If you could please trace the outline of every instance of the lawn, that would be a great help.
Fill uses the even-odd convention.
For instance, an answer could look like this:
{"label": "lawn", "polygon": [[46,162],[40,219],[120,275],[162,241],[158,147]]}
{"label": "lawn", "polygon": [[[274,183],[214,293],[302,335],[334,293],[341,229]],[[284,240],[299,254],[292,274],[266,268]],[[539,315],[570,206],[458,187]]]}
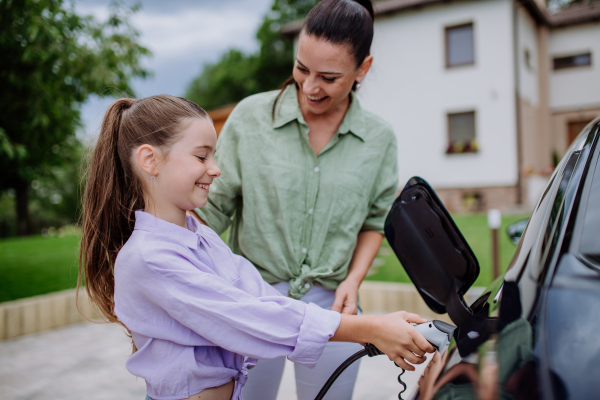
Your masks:
{"label": "lawn", "polygon": [[52,292],[71,288],[75,288],[77,280],[77,263],[79,240],[78,235],[46,237],[38,236],[22,238],[0,239],[0,302]]}
{"label": "lawn", "polygon": [[[77,264],[79,237],[75,235],[68,235],[61,237],[38,237],[16,238],[0,240],[0,302],[72,288],[76,287],[77,275]],[[491,281],[491,235],[487,226],[487,217],[483,215],[454,216],[455,221],[472,248],[480,263],[481,273],[475,284],[485,286]],[[376,281],[411,282],[388,244],[385,241],[367,279]],[[500,234],[501,270],[505,269],[512,257],[515,247],[508,239],[505,229],[509,224],[526,216],[504,216]]]}

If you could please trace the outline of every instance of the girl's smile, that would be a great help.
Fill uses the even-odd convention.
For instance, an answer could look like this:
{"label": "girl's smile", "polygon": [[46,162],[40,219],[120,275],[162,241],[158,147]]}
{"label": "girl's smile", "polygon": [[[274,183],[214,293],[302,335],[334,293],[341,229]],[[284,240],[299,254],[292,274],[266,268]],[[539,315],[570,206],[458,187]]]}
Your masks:
{"label": "girl's smile", "polygon": [[198,183],[196,183],[196,186],[203,190],[205,190],[207,192],[209,191],[209,187],[210,183],[206,184]]}

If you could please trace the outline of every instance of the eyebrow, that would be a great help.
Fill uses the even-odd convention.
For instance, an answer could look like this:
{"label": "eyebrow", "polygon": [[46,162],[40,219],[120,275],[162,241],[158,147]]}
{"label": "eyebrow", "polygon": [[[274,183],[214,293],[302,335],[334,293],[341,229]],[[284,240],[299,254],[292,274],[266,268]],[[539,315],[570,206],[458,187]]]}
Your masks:
{"label": "eyebrow", "polygon": [[209,145],[199,145],[195,147],[194,146],[194,150],[206,149],[210,151],[214,150],[213,149],[213,147]]}
{"label": "eyebrow", "polygon": [[[342,75],[342,73],[340,72],[325,72],[317,71],[317,73],[325,75]],[[306,69],[308,69],[297,57],[296,60],[300,65]]]}

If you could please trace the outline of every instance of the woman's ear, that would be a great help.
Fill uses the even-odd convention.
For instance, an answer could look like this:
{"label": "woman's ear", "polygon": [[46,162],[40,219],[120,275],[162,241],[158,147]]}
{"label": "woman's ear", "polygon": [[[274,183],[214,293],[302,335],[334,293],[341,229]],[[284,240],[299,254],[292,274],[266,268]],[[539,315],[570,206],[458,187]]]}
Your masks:
{"label": "woman's ear", "polygon": [[136,151],[136,160],[139,166],[143,171],[151,176],[155,176],[158,175],[158,159],[159,155],[157,150],[152,146],[148,144],[142,144]]}
{"label": "woman's ear", "polygon": [[357,81],[360,82],[364,79],[372,64],[373,60],[373,57],[374,56],[370,55],[365,58],[363,62],[359,68],[359,73],[357,77]]}

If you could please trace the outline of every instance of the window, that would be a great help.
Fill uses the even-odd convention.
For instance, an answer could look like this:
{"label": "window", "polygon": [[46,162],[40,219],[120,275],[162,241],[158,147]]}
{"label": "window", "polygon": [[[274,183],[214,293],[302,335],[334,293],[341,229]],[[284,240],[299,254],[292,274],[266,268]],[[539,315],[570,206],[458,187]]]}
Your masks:
{"label": "window", "polygon": [[575,55],[559,57],[553,57],[553,66],[554,70],[576,67],[589,66],[591,65],[591,53],[586,53]]}
{"label": "window", "polygon": [[531,55],[529,49],[526,48],[524,51],[524,61],[526,66],[528,70],[533,70]]}
{"label": "window", "polygon": [[[597,158],[593,174],[592,182],[586,209],[582,236],[580,248],[580,252],[586,260],[596,266],[600,267],[600,242],[598,239],[600,236],[600,163]],[[591,166],[588,173],[592,172]]]}
{"label": "window", "polygon": [[446,60],[446,67],[450,68],[458,66],[470,65],[475,63],[474,52],[473,23],[469,23],[462,25],[445,28]]}
{"label": "window", "polygon": [[478,150],[475,132],[475,111],[469,111],[471,112],[451,113],[447,115],[448,121],[448,126],[449,144],[446,153],[450,154],[457,153],[464,153],[475,152]]}

